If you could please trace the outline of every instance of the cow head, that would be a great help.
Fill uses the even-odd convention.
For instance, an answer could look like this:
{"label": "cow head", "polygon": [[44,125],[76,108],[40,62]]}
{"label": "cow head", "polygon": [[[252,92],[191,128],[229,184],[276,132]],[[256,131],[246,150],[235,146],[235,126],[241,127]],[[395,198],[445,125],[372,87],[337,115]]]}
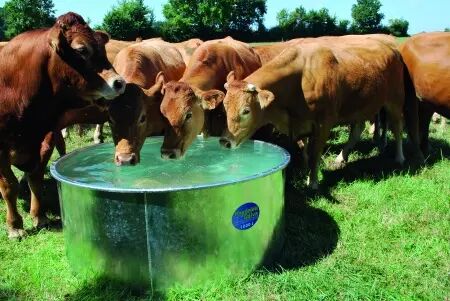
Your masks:
{"label": "cow head", "polygon": [[160,109],[161,96],[160,93],[162,82],[157,80],[155,85],[147,90],[141,88],[134,84],[127,84],[125,93],[110,102],[109,109],[110,124],[115,147],[115,153],[114,160],[117,165],[134,165],[140,162],[140,151],[146,138],[150,135],[162,133],[166,126],[166,122],[161,114]]}
{"label": "cow head", "polygon": [[94,31],[88,26],[80,15],[70,12],[59,17],[54,25],[49,31],[48,40],[51,51],[51,68],[53,72],[53,81],[58,81],[59,85],[65,89],[64,92],[72,96],[76,96],[88,101],[92,102],[101,98],[108,99],[112,99],[123,93],[125,89],[125,82],[122,77],[117,74],[106,56],[105,45],[109,40],[109,36],[105,32]]}
{"label": "cow head", "polygon": [[169,123],[165,133],[164,141],[161,150],[161,157],[169,159],[176,159],[181,157],[196,137],[202,131],[204,124],[205,114],[204,110],[212,110],[222,101],[225,95],[222,91],[216,90],[202,91],[183,82],[171,81],[164,85],[162,91],[164,95],[160,108],[162,113]]}
{"label": "cow head", "polygon": [[274,99],[274,94],[269,91],[260,89],[254,85],[245,81],[239,80],[235,80],[234,71],[229,73],[225,87],[227,91],[225,98],[223,101],[227,117],[227,132],[220,138],[220,144],[228,148],[234,148],[252,136],[256,130],[265,125],[264,116],[264,112]]}

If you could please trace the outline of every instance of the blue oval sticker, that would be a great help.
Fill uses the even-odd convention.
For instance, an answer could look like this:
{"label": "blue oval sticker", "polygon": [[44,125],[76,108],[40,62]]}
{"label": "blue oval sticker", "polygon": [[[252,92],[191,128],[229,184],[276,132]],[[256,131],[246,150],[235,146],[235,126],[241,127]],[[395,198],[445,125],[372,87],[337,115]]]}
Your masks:
{"label": "blue oval sticker", "polygon": [[256,223],[259,217],[260,211],[258,205],[254,203],[245,203],[235,210],[235,211],[232,217],[232,223],[236,229],[241,230],[245,230],[250,228],[254,226]]}

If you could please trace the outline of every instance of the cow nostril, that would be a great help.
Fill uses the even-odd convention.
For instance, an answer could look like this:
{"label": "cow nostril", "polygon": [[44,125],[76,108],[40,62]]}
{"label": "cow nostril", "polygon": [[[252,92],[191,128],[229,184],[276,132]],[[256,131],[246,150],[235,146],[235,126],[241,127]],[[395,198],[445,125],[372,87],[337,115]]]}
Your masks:
{"label": "cow nostril", "polygon": [[114,89],[119,90],[121,90],[123,88],[123,84],[124,85],[122,80],[115,80],[113,83],[113,85]]}
{"label": "cow nostril", "polygon": [[129,161],[131,165],[136,165],[137,161],[136,155],[132,154],[131,157],[130,161]]}
{"label": "cow nostril", "polygon": [[176,154],[173,152],[172,151],[169,155],[169,159],[176,159]]}
{"label": "cow nostril", "polygon": [[221,145],[227,148],[231,148],[231,143],[228,139],[224,138],[220,138],[219,142],[220,142]]}

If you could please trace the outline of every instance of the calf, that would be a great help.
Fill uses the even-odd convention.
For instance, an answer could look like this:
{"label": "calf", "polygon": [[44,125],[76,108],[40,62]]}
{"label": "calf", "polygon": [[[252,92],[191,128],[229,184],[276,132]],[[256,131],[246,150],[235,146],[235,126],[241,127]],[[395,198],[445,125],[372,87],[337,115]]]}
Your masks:
{"label": "calf", "polygon": [[[227,93],[224,102],[227,117],[228,133],[220,142],[227,147],[235,147],[247,139],[259,128],[268,123],[274,124],[276,128],[294,138],[310,134],[311,140],[309,143],[309,165],[310,169],[309,186],[314,189],[318,189],[318,163],[331,129],[334,125],[351,123],[357,125],[374,116],[382,107],[386,109],[396,141],[396,161],[402,164],[404,160],[401,135],[402,125],[402,113],[404,101],[403,68],[401,57],[391,44],[370,37],[348,36],[339,38],[328,38],[329,43],[304,43],[288,48],[273,60],[243,80],[237,80],[233,71],[227,77]],[[362,126],[358,126],[353,129],[350,141],[345,148],[347,153],[358,137]]]}
{"label": "calf", "polygon": [[31,192],[31,214],[34,226],[42,226],[48,221],[40,207],[40,199],[44,170],[41,160],[45,161],[52,146],[52,131],[55,127],[59,116],[70,108],[92,103],[96,100],[102,98],[109,100],[123,93],[126,83],[115,71],[106,58],[105,45],[109,38],[105,33],[93,31],[80,16],[74,13],[68,13],[59,17],[51,28],[34,30],[19,35],[9,42],[0,52],[0,132],[0,189],[7,206],[6,221],[10,239],[24,235],[22,218],[17,211],[18,182],[11,169],[12,164],[29,174],[29,184]]}

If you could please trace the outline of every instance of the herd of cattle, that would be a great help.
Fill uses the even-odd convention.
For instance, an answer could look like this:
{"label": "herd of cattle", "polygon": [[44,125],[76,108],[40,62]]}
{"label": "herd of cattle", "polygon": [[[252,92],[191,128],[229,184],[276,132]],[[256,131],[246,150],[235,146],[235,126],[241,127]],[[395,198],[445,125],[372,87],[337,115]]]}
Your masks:
{"label": "herd of cattle", "polygon": [[[423,160],[423,153],[428,150],[428,127],[433,111],[450,118],[450,33],[431,33],[414,36],[399,47],[394,38],[386,35],[370,35],[297,39],[266,46],[253,47],[229,37],[205,42],[195,38],[181,43],[169,43],[158,38],[133,42],[109,40],[108,34],[92,30],[78,14],[68,13],[59,17],[53,27],[26,32],[1,45],[0,58],[0,188],[7,205],[6,219],[9,238],[24,236],[22,219],[17,210],[18,181],[11,169],[12,164],[27,173],[31,194],[31,216],[35,227],[43,227],[48,221],[40,205],[44,172],[55,145],[61,154],[66,151],[60,129],[79,123],[101,124],[108,121],[111,127],[115,148],[114,162],[118,165],[139,163],[141,147],[147,136],[164,134],[161,157],[175,160],[183,155],[198,134],[221,136],[220,143],[227,148],[235,147],[253,135],[262,127],[270,124],[277,130],[304,147],[310,172],[309,185],[317,189],[319,161],[332,127],[341,124],[351,124],[350,138],[335,162],[340,163],[347,161],[349,153],[359,138],[366,120],[372,120],[383,110],[396,140],[396,161],[403,164],[402,131],[405,123],[416,159]],[[384,133],[380,143],[385,144]]]}

